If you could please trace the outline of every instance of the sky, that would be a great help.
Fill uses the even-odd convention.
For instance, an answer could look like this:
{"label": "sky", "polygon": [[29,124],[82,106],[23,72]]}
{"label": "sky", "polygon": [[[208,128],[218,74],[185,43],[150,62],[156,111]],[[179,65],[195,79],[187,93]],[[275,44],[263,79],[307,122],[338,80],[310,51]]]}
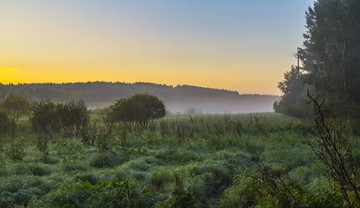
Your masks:
{"label": "sky", "polygon": [[309,6],[313,6],[313,0],[156,0],[39,0],[0,0],[0,83],[37,83],[52,82],[56,83],[97,81],[148,82],[171,85],[191,85],[237,91],[242,94],[266,94],[281,95],[276,83],[283,80],[283,73],[296,63],[295,53],[297,48],[302,45],[303,39],[302,35],[305,31],[305,12]]}

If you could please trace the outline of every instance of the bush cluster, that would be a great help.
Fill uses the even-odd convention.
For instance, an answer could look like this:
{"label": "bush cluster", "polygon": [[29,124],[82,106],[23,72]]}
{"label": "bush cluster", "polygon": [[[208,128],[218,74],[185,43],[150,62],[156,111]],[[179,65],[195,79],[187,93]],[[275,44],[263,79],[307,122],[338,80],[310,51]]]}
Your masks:
{"label": "bush cluster", "polygon": [[62,103],[56,104],[50,101],[40,101],[34,108],[30,119],[33,129],[39,132],[45,133],[51,138],[53,138],[54,133],[59,133],[60,131],[73,133],[78,136],[83,129],[87,128],[89,121],[89,112],[85,106],[84,102],[80,101],[77,102],[73,101],[63,104]]}

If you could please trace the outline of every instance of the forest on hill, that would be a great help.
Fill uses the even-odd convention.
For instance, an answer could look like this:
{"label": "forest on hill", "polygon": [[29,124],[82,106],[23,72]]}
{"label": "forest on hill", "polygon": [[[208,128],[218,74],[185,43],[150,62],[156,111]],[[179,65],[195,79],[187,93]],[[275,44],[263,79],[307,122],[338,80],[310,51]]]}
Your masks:
{"label": "forest on hill", "polygon": [[265,95],[255,95],[245,94],[241,95],[235,91],[222,90],[185,85],[173,86],[149,83],[132,83],[134,84],[119,82],[90,82],[82,83],[72,83],[56,84],[52,83],[34,84],[0,85],[0,99],[4,99],[8,94],[20,94],[37,101],[44,100],[51,100],[55,102],[66,102],[72,100],[83,100],[90,109],[100,108],[108,106],[115,102],[118,99],[128,97],[137,93],[148,93],[157,96],[165,103],[167,110],[173,113],[179,112],[186,113],[239,113],[262,112],[268,112],[272,111],[273,103],[279,99],[279,96]]}

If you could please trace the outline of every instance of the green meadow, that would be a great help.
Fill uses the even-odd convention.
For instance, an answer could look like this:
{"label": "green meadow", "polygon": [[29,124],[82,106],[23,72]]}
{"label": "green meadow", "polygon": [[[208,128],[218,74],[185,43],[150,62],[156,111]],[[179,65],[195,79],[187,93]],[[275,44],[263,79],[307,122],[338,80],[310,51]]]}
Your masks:
{"label": "green meadow", "polygon": [[[256,207],[285,207],[289,204],[294,207],[341,207],[344,203],[339,193],[337,185],[330,182],[325,167],[317,158],[310,145],[316,138],[312,132],[316,130],[314,122],[306,120],[300,120],[274,113],[260,114],[216,115],[167,115],[165,118],[151,121],[145,124],[129,123],[120,123],[112,127],[111,134],[105,132],[108,127],[102,121],[101,116],[92,113],[89,130],[85,135],[77,136],[67,132],[62,132],[49,141],[41,134],[32,131],[30,123],[25,119],[20,119],[16,134],[1,138],[0,169],[0,207]],[[354,136],[354,132],[349,124],[346,129],[355,162],[360,164],[360,144],[359,136]],[[276,183],[274,187],[267,183]]]}

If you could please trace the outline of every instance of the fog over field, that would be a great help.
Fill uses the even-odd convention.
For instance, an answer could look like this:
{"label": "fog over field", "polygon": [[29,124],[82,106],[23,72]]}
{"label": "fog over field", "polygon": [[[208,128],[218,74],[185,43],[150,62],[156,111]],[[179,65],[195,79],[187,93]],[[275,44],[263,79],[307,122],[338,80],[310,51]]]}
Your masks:
{"label": "fog over field", "polygon": [[176,112],[193,114],[202,113],[206,113],[225,114],[229,113],[233,114],[240,113],[265,112],[273,112],[273,108],[272,108],[274,101],[278,100],[278,97],[274,96],[252,95],[239,95],[234,98],[222,99],[217,99],[217,97],[204,99],[199,98],[169,101],[165,101],[165,105],[170,112]]}
{"label": "fog over field", "polygon": [[148,83],[137,83],[131,84],[127,83],[91,82],[86,83],[46,84],[30,84],[8,85],[0,85],[0,98],[4,98],[9,94],[22,94],[30,98],[37,100],[51,100],[57,102],[64,102],[72,100],[84,100],[89,109],[103,108],[112,104],[118,99],[128,97],[137,93],[148,93],[159,97],[165,104],[168,111],[172,113],[188,113],[192,114],[203,113],[217,113],[215,114],[232,113],[273,112],[273,103],[279,99],[279,96],[265,95],[250,95],[246,94],[242,95],[235,91],[222,90],[185,85],[173,86]]}

